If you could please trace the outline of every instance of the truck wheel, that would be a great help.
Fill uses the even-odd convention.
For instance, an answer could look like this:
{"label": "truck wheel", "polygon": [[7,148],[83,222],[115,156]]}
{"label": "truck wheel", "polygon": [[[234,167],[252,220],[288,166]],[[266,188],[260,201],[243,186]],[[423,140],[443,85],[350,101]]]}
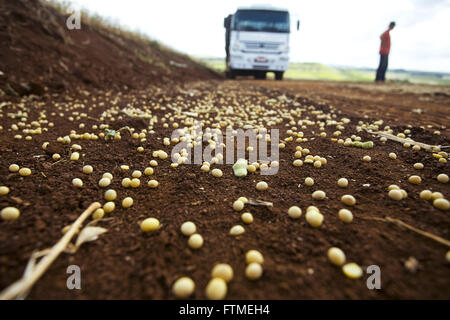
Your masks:
{"label": "truck wheel", "polygon": [[235,79],[235,72],[231,69],[230,69],[226,71],[226,78],[231,79]]}
{"label": "truck wheel", "polygon": [[255,79],[266,79],[266,72],[262,71],[258,71],[260,72],[256,72],[254,75]]}
{"label": "truck wheel", "polygon": [[282,80],[283,78],[283,76],[284,72],[275,72],[275,79],[278,80]]}

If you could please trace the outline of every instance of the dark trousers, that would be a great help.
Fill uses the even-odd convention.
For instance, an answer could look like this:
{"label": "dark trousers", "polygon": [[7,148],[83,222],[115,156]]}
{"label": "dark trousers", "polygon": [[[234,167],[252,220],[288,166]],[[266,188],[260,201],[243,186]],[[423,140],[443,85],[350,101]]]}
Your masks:
{"label": "dark trousers", "polygon": [[385,76],[388,65],[388,55],[386,55],[380,54],[380,61],[376,75],[376,81],[385,81]]}

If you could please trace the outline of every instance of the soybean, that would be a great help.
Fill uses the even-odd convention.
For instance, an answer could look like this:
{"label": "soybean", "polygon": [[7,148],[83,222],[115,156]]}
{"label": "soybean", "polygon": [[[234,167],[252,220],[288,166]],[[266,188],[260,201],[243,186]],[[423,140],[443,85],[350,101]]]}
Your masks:
{"label": "soybean", "polygon": [[262,275],[263,271],[261,264],[254,262],[252,263],[250,263],[246,268],[245,273],[247,278],[251,280],[255,280],[259,279]]}
{"label": "soybean", "polygon": [[151,232],[156,230],[159,228],[160,224],[159,220],[158,220],[155,218],[148,218],[141,222],[141,224],[140,227],[143,232]]}
{"label": "soybean", "polygon": [[18,219],[20,215],[20,210],[14,207],[6,207],[2,209],[0,214],[2,219],[5,220],[10,221]]}
{"label": "soybean", "polygon": [[204,242],[203,237],[199,234],[193,234],[189,237],[188,244],[192,249],[197,249],[201,248]]}
{"label": "soybean", "polygon": [[197,229],[195,224],[193,222],[189,221],[182,223],[181,230],[182,234],[186,236],[190,236],[194,234],[195,233]]}
{"label": "soybean", "polygon": [[337,266],[341,266],[345,263],[346,259],[346,257],[343,251],[340,249],[336,247],[333,247],[329,249],[327,253],[329,259],[331,263]]}
{"label": "soybean", "polygon": [[215,265],[211,273],[212,278],[220,278],[227,282],[231,281],[233,277],[233,271],[232,267],[228,264],[222,263]]}
{"label": "soybean", "polygon": [[225,281],[221,278],[213,278],[208,284],[206,288],[205,293],[208,299],[211,300],[220,300],[224,299],[227,293],[227,285]]}
{"label": "soybean", "polygon": [[175,282],[172,287],[172,291],[177,298],[184,299],[188,298],[194,292],[195,288],[195,284],[193,280],[191,278],[187,277],[182,277],[175,281]]}
{"label": "soybean", "polygon": [[293,219],[297,219],[301,217],[302,213],[302,209],[297,206],[293,206],[289,208],[288,213],[289,217]]}
{"label": "soybean", "polygon": [[268,189],[268,184],[266,182],[262,181],[258,182],[256,185],[256,189],[259,191],[264,191]]}

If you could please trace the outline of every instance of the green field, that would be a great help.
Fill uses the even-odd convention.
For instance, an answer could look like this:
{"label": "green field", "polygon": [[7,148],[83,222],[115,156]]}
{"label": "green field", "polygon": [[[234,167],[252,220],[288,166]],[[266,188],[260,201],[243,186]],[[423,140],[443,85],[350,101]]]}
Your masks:
{"label": "green field", "polygon": [[335,68],[325,65],[317,63],[291,63],[289,69],[285,72],[285,77],[291,79],[305,79],[320,80],[343,81],[373,81],[373,74],[369,72],[366,72],[348,69],[339,69]]}
{"label": "green field", "polygon": [[[285,74],[286,79],[324,80],[333,81],[343,81],[370,82],[374,80],[375,76],[375,70],[351,68],[341,68],[333,67],[318,63],[290,63],[290,68]],[[391,81],[401,82],[418,83],[445,85],[450,85],[450,75],[437,73],[400,70],[393,70],[387,73],[387,79]],[[224,59],[218,58],[197,58],[196,59],[201,61],[214,70],[221,72],[225,71],[225,63]],[[270,78],[274,76],[269,74]]]}

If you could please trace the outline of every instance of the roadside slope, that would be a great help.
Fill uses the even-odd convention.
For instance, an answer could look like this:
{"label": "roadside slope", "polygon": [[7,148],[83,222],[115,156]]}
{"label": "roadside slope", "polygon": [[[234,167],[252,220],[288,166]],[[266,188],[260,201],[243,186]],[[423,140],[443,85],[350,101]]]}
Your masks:
{"label": "roadside slope", "polygon": [[81,30],[68,30],[66,23],[67,18],[56,9],[42,1],[36,0],[1,0],[0,5],[0,85],[0,96],[20,96],[30,94],[42,94],[46,92],[69,91],[79,88],[89,88],[121,90],[142,88],[152,84],[198,80],[203,80],[219,77],[214,72],[195,62],[188,57],[161,46],[157,42],[149,40],[97,24],[94,25],[82,20]]}

